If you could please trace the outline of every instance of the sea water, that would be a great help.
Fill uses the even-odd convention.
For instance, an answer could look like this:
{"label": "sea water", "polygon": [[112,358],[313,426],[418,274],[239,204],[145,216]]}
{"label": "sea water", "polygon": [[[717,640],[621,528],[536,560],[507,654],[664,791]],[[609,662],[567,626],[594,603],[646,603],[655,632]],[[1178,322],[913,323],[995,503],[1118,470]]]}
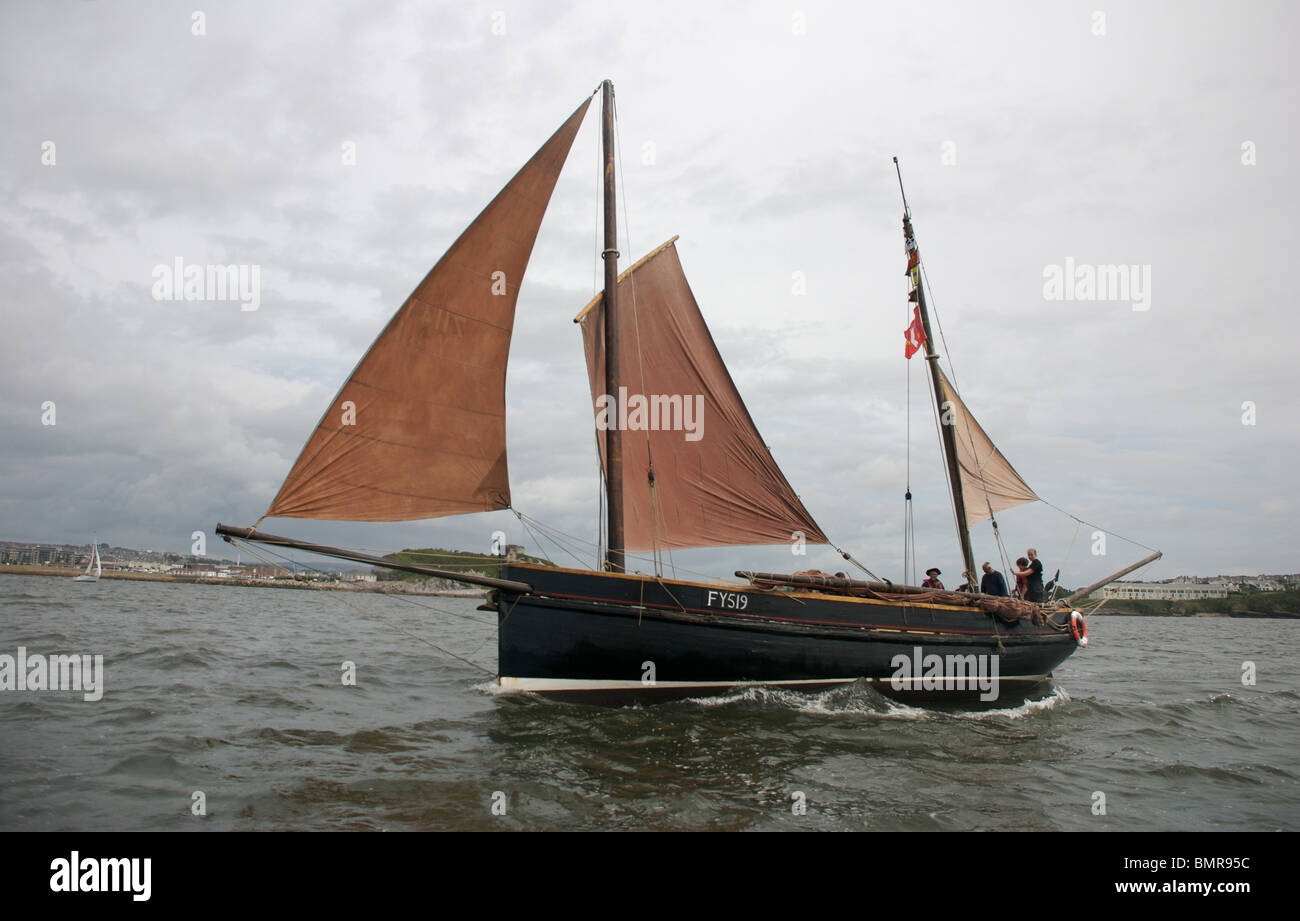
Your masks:
{"label": "sea water", "polygon": [[742,830],[1300,830],[1300,621],[1094,616],[1090,644],[1068,659],[1043,697],[1000,708],[899,704],[860,684],[815,694],[749,689],[703,700],[624,709],[557,702],[494,690],[496,617],[471,599],[105,580],[92,585],[53,577],[1,576],[0,654],[103,656],[98,700],[73,690],[0,690],[0,830],[350,829],[355,830],[617,829]]}

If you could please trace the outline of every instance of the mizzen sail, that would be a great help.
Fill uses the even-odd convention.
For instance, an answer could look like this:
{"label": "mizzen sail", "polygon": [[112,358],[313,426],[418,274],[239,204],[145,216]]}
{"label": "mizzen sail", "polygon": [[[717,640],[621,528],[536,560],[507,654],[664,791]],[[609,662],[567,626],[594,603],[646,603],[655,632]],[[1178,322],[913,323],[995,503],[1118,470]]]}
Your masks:
{"label": "mizzen sail", "polygon": [[674,238],[621,274],[618,284],[618,302],[622,317],[620,393],[605,395],[603,295],[596,297],[579,316],[598,425],[621,424],[624,435],[624,517],[626,550],[666,549],[787,543],[801,539],[808,544],[829,542],[794,492],[768,450],[723,363],[683,273]]}
{"label": "mizzen sail", "polygon": [[940,402],[945,414],[945,423],[949,417],[954,428],[961,485],[965,501],[966,529],[1002,510],[1037,500],[1037,496],[1002,455],[962,401],[942,371],[937,369],[941,393]]}
{"label": "mizzen sail", "polygon": [[386,326],[327,409],[268,510],[266,516],[361,521],[398,521],[506,508],[510,503],[505,428],[505,377],[518,291],[543,215],[588,105],[588,98],[520,170],[446,252]]}

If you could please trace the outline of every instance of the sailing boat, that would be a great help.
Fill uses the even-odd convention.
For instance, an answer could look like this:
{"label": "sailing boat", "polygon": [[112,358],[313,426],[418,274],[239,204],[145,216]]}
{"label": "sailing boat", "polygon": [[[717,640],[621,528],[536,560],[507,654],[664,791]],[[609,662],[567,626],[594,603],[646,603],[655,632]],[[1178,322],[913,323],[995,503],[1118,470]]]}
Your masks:
{"label": "sailing boat", "polygon": [[73,578],[73,581],[80,582],[95,582],[99,581],[101,575],[102,569],[97,543],[97,539],[92,539],[92,553],[85,572]]}
{"label": "sailing boat", "polygon": [[[593,401],[606,510],[604,563],[593,571],[502,561],[498,577],[452,572],[264,533],[218,524],[217,534],[490,587],[486,608],[498,613],[498,680],[502,689],[585,698],[616,693],[635,699],[686,696],[750,685],[814,689],[866,680],[886,691],[988,696],[975,671],[1001,689],[1037,687],[1086,639],[1086,624],[1070,606],[1081,594],[1050,610],[1018,599],[942,591],[820,573],[736,572],[739,582],[665,578],[658,560],[662,551],[704,547],[830,543],[774,461],[721,359],[688,283],[672,238],[619,275],[615,213],[613,87],[601,83],[604,193],[604,290],[578,314]],[[510,508],[505,422],[506,367],[519,289],[543,215],[593,92],[465,230],[398,310],[337,393],[263,517],[395,522]],[[945,448],[968,580],[977,585],[967,529],[976,520],[1034,496],[977,427],[928,348],[937,397],[960,407],[963,437],[945,431]],[[627,553],[652,553],[654,573],[626,572]],[[912,293],[930,343],[921,281],[909,263]],[[905,236],[911,248],[910,216],[905,216]]]}

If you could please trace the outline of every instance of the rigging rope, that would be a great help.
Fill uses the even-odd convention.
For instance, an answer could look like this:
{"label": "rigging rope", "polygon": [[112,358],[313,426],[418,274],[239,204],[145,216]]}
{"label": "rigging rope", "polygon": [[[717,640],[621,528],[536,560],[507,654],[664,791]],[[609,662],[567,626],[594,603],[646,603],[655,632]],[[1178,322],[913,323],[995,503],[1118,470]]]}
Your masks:
{"label": "rigging rope", "polygon": [[[976,472],[983,490],[986,504],[1001,563],[1009,576],[1010,562],[1003,543],[989,496],[987,482],[983,473],[983,467],[968,423],[965,427],[965,433],[971,448],[971,454],[975,461]],[[932,309],[944,353],[947,357],[951,376],[950,383],[957,399],[961,400],[952,353],[947,346],[940,313],[937,302],[924,260],[918,258],[920,270],[926,287],[930,294],[927,303]],[[917,246],[918,254],[920,250],[915,229],[913,226],[912,237]],[[960,522],[957,527],[964,527],[966,523]],[[956,519],[955,502],[954,503],[954,519]],[[972,573],[970,577],[974,578],[976,574]]]}
{"label": "rigging rope", "polygon": [[[479,670],[491,676],[496,677],[495,671],[470,660],[406,630],[377,614],[353,603],[341,595],[338,595],[338,600],[360,612],[364,615],[380,621],[396,631],[410,638],[427,645],[441,653]],[[481,649],[484,644],[482,642],[477,649]]]}
{"label": "rigging rope", "polygon": [[[932,397],[930,404],[936,427],[936,435],[940,445],[944,444],[939,415],[937,395],[934,391],[933,379],[931,375],[926,375],[927,380]],[[963,522],[958,521],[955,498],[950,488],[949,493],[950,507],[953,513],[955,526],[959,529],[965,526]],[[944,469],[948,472],[949,481],[951,484],[954,473],[948,469],[947,451],[940,451],[943,458]],[[961,565],[965,568],[964,560]]]}
{"label": "rigging rope", "polygon": [[[914,554],[914,545],[912,503],[912,495],[910,479],[910,459],[911,437],[910,433],[911,399],[911,362],[909,358],[905,362],[906,399],[905,406],[905,426],[906,430],[905,445],[906,460],[905,473],[906,482],[905,497],[904,533],[903,538],[904,547],[902,572],[904,584],[908,584],[909,560],[909,548]],[[913,561],[913,572],[916,565]]]}
{"label": "rigging rope", "polygon": [[[573,558],[581,568],[585,568],[586,565],[579,555],[562,541],[557,539],[554,534],[549,533],[539,523],[512,507],[511,509],[530,536],[534,535],[533,529],[529,525],[529,521],[557,547]],[[554,561],[547,557],[548,561],[554,565]]]}
{"label": "rigging rope", "polygon": [[[992,527],[999,556],[1000,562],[1004,576],[1004,580],[1011,579],[1011,562],[1002,539],[1000,529],[996,521],[996,518],[991,516]],[[1004,583],[1009,595],[1012,593],[1012,587],[1014,581]]]}
{"label": "rigging rope", "polygon": [[1046,500],[1039,498],[1045,504],[1081,524],[1083,524],[1127,542],[1152,552],[1159,552],[1156,548],[1148,546],[1130,538],[1125,537],[1107,529],[1083,520],[1063,509]]}
{"label": "rigging rope", "polygon": [[520,518],[521,525],[529,535],[535,539],[537,543],[539,551],[547,562],[555,565],[553,560],[542,546],[540,541],[526,523]]}
{"label": "rigging rope", "polygon": [[[966,418],[963,428],[976,469],[976,473],[982,489],[1000,559],[1005,569],[1009,570],[1009,560],[1004,547],[989,496],[988,485],[983,473],[983,467],[971,430],[970,419]],[[926,287],[931,294],[926,304],[931,307],[939,332],[944,353],[948,361],[951,377],[949,382],[957,400],[961,401],[953,357],[947,346],[937,302],[924,260],[918,259]],[[961,522],[958,527],[965,527],[965,522]],[[912,240],[916,239],[915,227]],[[970,577],[975,578],[977,574],[972,573]],[[957,463],[960,469],[960,458]],[[969,417],[969,411],[965,415]]]}
{"label": "rigging rope", "polygon": [[[957,376],[951,352],[947,345],[943,330],[941,317],[927,269],[922,259],[921,270],[925,284],[930,294],[927,304],[931,307],[939,332],[944,352],[947,357],[951,375],[950,381],[955,395],[960,399],[960,391],[957,384]],[[988,499],[988,490],[982,467],[968,424],[965,433],[971,448],[971,453],[975,461],[976,471],[985,494],[986,506],[988,507],[995,537],[1004,566],[1010,568],[1009,556],[1006,554],[991,504]],[[1039,501],[1075,521],[1152,552],[1160,552],[1156,549],[1140,542],[1081,519],[1062,508],[1038,496]],[[1066,557],[1067,563],[1078,532],[1077,527]],[[916,239],[915,228],[912,239]]]}
{"label": "rigging rope", "polygon": [[[385,618],[350,601],[340,591],[331,591],[338,600],[369,617],[384,623],[397,632],[431,647],[437,651],[494,677],[496,672],[450,651],[393,623]],[[384,594],[435,612],[461,618],[481,626],[487,623],[483,620],[432,607],[404,597],[399,593],[384,593]],[[253,555],[273,566],[278,565],[259,554],[253,547],[236,538],[231,538],[231,542],[241,546]],[[287,557],[269,550],[266,551],[287,561],[322,574],[327,574],[322,570],[307,563],[299,564]],[[485,644],[480,643],[479,650]]]}
{"label": "rigging rope", "polygon": [[[380,594],[441,614],[458,618],[479,624],[487,623],[487,620],[461,614],[418,602],[402,593],[394,592],[381,592]],[[242,538],[231,537],[231,543],[236,544],[268,564],[287,572],[291,570],[258,553],[257,549],[244,542]],[[278,557],[282,560],[323,575],[329,575],[328,572],[305,562],[300,563],[289,557],[276,553],[267,547],[262,547],[264,551]]]}
{"label": "rigging rope", "polygon": [[[580,544],[590,546],[590,542],[562,531],[536,519],[514,510],[516,514],[525,518],[535,527],[552,535],[552,540],[555,534]],[[674,564],[674,569],[679,569],[685,573],[714,581],[717,578],[715,574],[694,570]],[[647,563],[653,563],[653,559],[640,554],[630,552],[625,554],[627,559]]]}
{"label": "rigging rope", "polygon": [[[933,308],[932,312],[939,330],[944,353],[948,358],[954,389],[957,385],[957,378],[950,350],[947,346],[937,305],[937,301],[933,301],[934,293],[923,258],[918,258],[922,275],[927,289],[931,293],[931,298],[927,300],[927,305]],[[915,229],[913,226],[913,240],[916,241]],[[919,242],[917,242],[918,254],[920,251]]]}
{"label": "rigging rope", "polygon": [[[1060,567],[1060,572],[1066,569],[1082,523],[1078,523],[1066,554],[1065,558]],[[1053,589],[1053,598],[1059,590],[1059,578],[1057,584]]]}
{"label": "rigging rope", "polygon": [[915,539],[914,510],[910,501],[907,506],[907,519],[906,526],[910,535],[911,573],[911,583],[908,582],[908,573],[904,570],[904,584],[918,585],[917,560],[916,556]]}
{"label": "rigging rope", "polygon": [[594,568],[602,571],[606,557],[607,533],[606,498],[607,484],[599,431],[593,430],[595,434],[596,453],[600,475],[598,485],[598,500],[599,508],[597,534],[597,539],[595,543],[595,551],[596,555]]}
{"label": "rigging rope", "polygon": [[[957,385],[957,377],[951,353],[947,346],[943,331],[941,319],[934,295],[932,283],[929,278],[928,271],[922,261],[921,269],[927,289],[930,291],[931,298],[927,303],[932,306],[944,351],[947,356],[950,369],[952,375],[951,382],[954,390],[959,396],[960,392]],[[1107,529],[1083,520],[1039,496],[1039,501],[1081,524],[1085,524],[1090,527],[1152,552],[1159,552],[1157,548],[1151,547],[1133,539],[1125,537]],[[987,489],[982,472],[982,467],[979,463],[977,452],[973,451],[980,476],[981,484],[985,485],[986,497],[987,499]],[[917,237],[914,229],[913,238]],[[999,534],[999,546],[1001,544]],[[997,533],[995,524],[995,535]],[[991,505],[990,514],[992,515]]]}
{"label": "rigging rope", "polygon": [[846,560],[849,561],[878,582],[882,582],[888,584],[888,580],[883,579],[875,574],[852,556],[849,552],[844,550],[831,542],[831,546]]}

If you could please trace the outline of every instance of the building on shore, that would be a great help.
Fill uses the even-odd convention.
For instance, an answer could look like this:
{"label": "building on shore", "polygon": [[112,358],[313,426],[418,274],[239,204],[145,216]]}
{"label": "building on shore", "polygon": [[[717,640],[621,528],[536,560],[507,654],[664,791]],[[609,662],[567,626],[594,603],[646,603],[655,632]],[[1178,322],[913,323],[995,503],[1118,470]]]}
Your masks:
{"label": "building on shore", "polygon": [[1102,597],[1106,599],[1147,600],[1177,600],[1182,601],[1198,599],[1226,598],[1232,586],[1226,581],[1207,582],[1173,581],[1152,583],[1140,582],[1117,582],[1102,589]]}
{"label": "building on shore", "polygon": [[1286,585],[1277,580],[1261,576],[1262,577],[1243,579],[1240,584],[1241,590],[1245,590],[1247,586],[1257,591],[1264,592],[1271,592],[1282,591],[1286,589]]}

